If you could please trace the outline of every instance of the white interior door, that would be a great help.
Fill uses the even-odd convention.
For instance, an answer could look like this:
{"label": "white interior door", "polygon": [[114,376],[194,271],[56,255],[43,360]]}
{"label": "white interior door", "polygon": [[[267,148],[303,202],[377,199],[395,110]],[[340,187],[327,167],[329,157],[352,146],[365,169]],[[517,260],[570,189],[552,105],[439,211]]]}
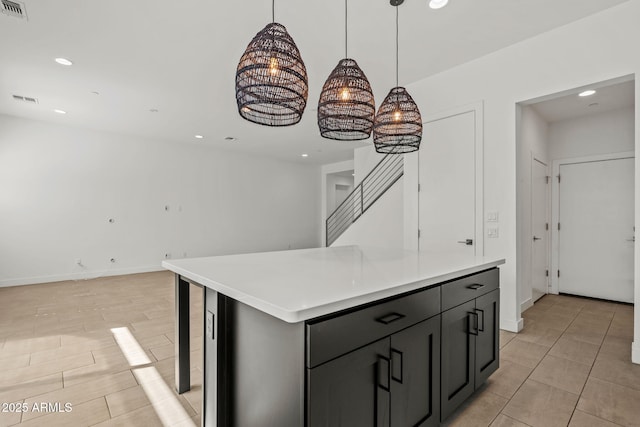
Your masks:
{"label": "white interior door", "polygon": [[567,164],[560,165],[559,203],[558,262],[559,269],[558,286],[560,292],[626,302],[633,302],[634,214],[634,158],[629,158],[617,159]]}
{"label": "white interior door", "polygon": [[548,266],[549,258],[548,253],[549,249],[548,212],[548,194],[547,165],[532,157],[531,169],[532,173],[531,204],[531,258],[530,281],[532,288],[532,298],[533,303],[548,292]]}
{"label": "white interior door", "polygon": [[475,111],[468,111],[441,119],[425,123],[423,131],[423,140],[419,152],[419,182],[420,186],[419,199],[419,249],[446,252],[476,254],[475,202],[476,190],[476,161],[475,157],[476,137]]}

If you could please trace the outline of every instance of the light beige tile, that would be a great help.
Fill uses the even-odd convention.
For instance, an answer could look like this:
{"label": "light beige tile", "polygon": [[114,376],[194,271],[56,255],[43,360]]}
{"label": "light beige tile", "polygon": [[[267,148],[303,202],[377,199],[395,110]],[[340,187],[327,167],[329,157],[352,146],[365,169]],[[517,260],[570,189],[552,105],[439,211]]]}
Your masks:
{"label": "light beige tile", "polygon": [[551,355],[587,365],[591,365],[595,359],[599,349],[598,345],[593,344],[581,341],[577,341],[566,337],[561,337],[551,349],[548,353]]}
{"label": "light beige tile", "polygon": [[25,367],[29,365],[30,358],[30,354],[23,354],[21,355],[11,356],[0,359],[0,379],[2,379],[2,375],[1,372],[4,371]]}
{"label": "light beige tile", "polygon": [[170,343],[169,344],[157,347],[150,348],[151,353],[153,354],[156,360],[162,360],[171,357],[175,357],[175,346]]}
{"label": "light beige tile", "polygon": [[629,362],[631,361],[615,360],[604,360],[600,359],[595,362],[591,371],[591,377],[610,382],[620,385],[635,389],[640,391],[640,365]]}
{"label": "light beige tile", "polygon": [[503,414],[499,414],[496,418],[490,425],[490,427],[528,427],[528,425],[514,419]]}
{"label": "light beige tile", "polygon": [[563,331],[553,327],[555,326],[545,323],[537,323],[534,321],[529,322],[529,325],[525,320],[525,327],[517,336],[518,339],[549,347],[553,346],[558,339],[563,333]]}
{"label": "light beige tile", "polygon": [[578,396],[557,388],[531,380],[527,380],[505,407],[502,412],[508,416],[526,424],[536,427],[563,427],[567,426],[578,400]]}
{"label": "light beige tile", "polygon": [[487,392],[488,391],[503,397],[510,399],[524,382],[533,370],[533,368],[525,366],[505,360],[501,360],[499,369],[490,376],[486,381]]}
{"label": "light beige tile", "polygon": [[[38,402],[59,402],[70,403],[74,406],[78,405],[82,403],[102,397],[110,393],[137,386],[137,382],[130,371],[125,371],[115,374],[109,374],[94,378],[94,380],[71,386],[68,386],[63,389],[32,397],[26,400],[30,406]],[[42,414],[37,413],[25,413],[22,420],[33,418]]]}
{"label": "light beige tile", "polygon": [[4,400],[0,402],[1,406],[0,409],[0,427],[11,426],[20,423],[22,415],[23,407],[23,400],[8,401]]}
{"label": "light beige tile", "polygon": [[499,332],[499,342],[500,348],[504,347],[507,343],[511,341],[517,334],[509,331],[501,330]]}
{"label": "light beige tile", "polygon": [[501,359],[526,366],[531,368],[535,367],[549,350],[549,348],[538,344],[521,340],[517,337],[511,341],[501,350],[500,355]]}
{"label": "light beige tile", "polygon": [[151,405],[149,405],[121,415],[95,425],[94,427],[156,427],[164,425],[155,410]]}
{"label": "light beige tile", "polygon": [[589,375],[590,366],[574,362],[570,360],[556,357],[548,354],[540,363],[533,372],[529,378],[538,382],[552,386],[569,392],[578,395],[580,394]]}
{"label": "light beige tile", "polygon": [[579,410],[576,410],[573,415],[570,422],[569,427],[614,427],[618,426],[618,425],[586,413]]}
{"label": "light beige tile", "polygon": [[507,402],[507,399],[482,389],[474,393],[460,408],[445,421],[444,426],[450,427],[483,426],[487,426],[495,419]]}
{"label": "light beige tile", "polygon": [[44,426],[51,427],[90,426],[109,419],[109,414],[104,396],[94,400],[73,406],[70,412],[58,412],[48,413],[40,417],[34,418],[20,424],[21,427],[40,427]]}
{"label": "light beige tile", "polygon": [[609,360],[614,360],[631,361],[631,354],[632,340],[626,338],[622,338],[611,336],[606,336],[598,354],[596,359]]}
{"label": "light beige tile", "polygon": [[112,418],[115,418],[143,407],[150,405],[149,399],[141,386],[138,385],[115,393],[108,394],[106,398],[110,413]]}
{"label": "light beige tile", "polygon": [[3,372],[1,375],[3,382],[13,384],[43,377],[60,372],[66,368],[74,368],[93,364],[94,360],[90,352],[86,352],[73,356],[66,357],[36,365],[19,368]]}
{"label": "light beige tile", "polygon": [[27,398],[48,392],[54,390],[63,389],[63,380],[61,372],[50,375],[30,380],[22,381],[14,383],[7,383],[0,379],[1,386],[0,387],[0,402],[6,402],[19,400],[23,400]]}
{"label": "light beige tile", "polygon": [[589,378],[577,406],[577,409],[600,418],[622,425],[629,426],[640,426],[640,391],[594,378]]}
{"label": "light beige tile", "polygon": [[5,343],[5,344],[0,352],[0,358],[4,358],[15,355],[28,354],[35,352],[60,347],[60,335],[55,335],[53,336],[49,336],[26,338],[8,338]]}

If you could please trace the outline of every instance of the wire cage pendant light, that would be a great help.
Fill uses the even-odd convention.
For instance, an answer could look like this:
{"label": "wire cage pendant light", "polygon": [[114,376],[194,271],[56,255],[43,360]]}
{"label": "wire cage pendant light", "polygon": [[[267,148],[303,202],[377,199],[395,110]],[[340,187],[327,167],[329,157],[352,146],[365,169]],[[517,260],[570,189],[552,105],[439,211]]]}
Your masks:
{"label": "wire cage pendant light", "polygon": [[283,25],[275,22],[275,0],[272,0],[272,21],[252,39],[241,58],[236,71],[236,99],[239,114],[248,121],[267,126],[287,126],[297,124],[301,119],[307,102],[308,92],[308,79],[305,65],[296,44]]}
{"label": "wire cage pendant light", "polygon": [[347,0],[345,0],[345,58],[340,60],[329,76],[323,86],[318,103],[318,125],[321,136],[330,139],[345,141],[360,140],[369,138],[372,132],[375,113],[375,101],[371,86],[366,76],[355,60],[348,57],[347,42]]}
{"label": "wire cage pendant light", "polygon": [[392,88],[376,113],[373,129],[373,136],[376,152],[383,153],[402,154],[417,151],[421,143],[423,126],[419,108],[405,88],[398,86],[398,7],[403,1],[391,0],[391,4],[396,7],[396,87]]}

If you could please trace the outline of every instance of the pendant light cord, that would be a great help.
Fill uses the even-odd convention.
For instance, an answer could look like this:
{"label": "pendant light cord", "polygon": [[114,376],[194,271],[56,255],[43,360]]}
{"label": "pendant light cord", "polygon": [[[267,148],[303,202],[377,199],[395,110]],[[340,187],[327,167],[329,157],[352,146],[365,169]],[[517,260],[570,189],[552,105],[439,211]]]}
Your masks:
{"label": "pendant light cord", "polygon": [[399,59],[399,41],[398,43],[399,37],[399,11],[398,13],[399,6],[395,6],[396,8],[396,87],[400,86],[399,85],[399,65],[398,67]]}
{"label": "pendant light cord", "polygon": [[348,8],[347,6],[348,0],[345,0],[345,58],[348,58],[348,23],[347,25],[348,19]]}
{"label": "pendant light cord", "polygon": [[272,0],[272,23],[275,23],[275,0]]}

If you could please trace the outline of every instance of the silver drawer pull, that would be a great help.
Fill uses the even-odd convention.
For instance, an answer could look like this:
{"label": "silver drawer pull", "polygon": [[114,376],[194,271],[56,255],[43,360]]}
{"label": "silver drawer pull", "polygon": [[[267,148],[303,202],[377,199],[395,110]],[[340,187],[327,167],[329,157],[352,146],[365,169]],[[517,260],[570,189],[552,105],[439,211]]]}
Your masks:
{"label": "silver drawer pull", "polygon": [[477,290],[482,288],[486,286],[483,284],[472,284],[467,286],[468,290],[469,289]]}
{"label": "silver drawer pull", "polygon": [[405,315],[397,313],[394,312],[376,319],[375,320],[386,325],[406,317]]}

